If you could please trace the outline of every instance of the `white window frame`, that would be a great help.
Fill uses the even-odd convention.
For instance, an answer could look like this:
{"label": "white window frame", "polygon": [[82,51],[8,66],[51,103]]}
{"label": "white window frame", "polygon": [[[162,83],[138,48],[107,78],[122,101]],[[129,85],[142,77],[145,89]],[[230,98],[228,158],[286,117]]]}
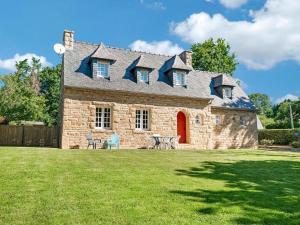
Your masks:
{"label": "white window frame", "polygon": [[[231,100],[232,96],[232,88],[228,87],[224,87],[223,90],[223,96],[226,98],[230,98]],[[231,95],[226,95],[229,93]]]}
{"label": "white window frame", "polygon": [[[112,109],[109,107],[96,107],[95,126],[96,129],[111,129],[112,117]],[[107,114],[107,113],[109,113],[108,117]]]}
{"label": "white window frame", "polygon": [[[139,81],[145,83],[149,83],[149,71],[145,69],[138,69],[139,79]],[[147,79],[142,79],[145,78]]]}
{"label": "white window frame", "polygon": [[[109,78],[109,63],[106,63],[97,61],[96,65],[97,71],[97,77]],[[101,66],[105,66],[105,70],[104,68],[105,72],[103,73],[102,73],[103,71],[101,70]]]}
{"label": "white window frame", "polygon": [[[186,84],[186,73],[182,71],[175,71],[175,85],[180,86],[185,86]],[[180,77],[179,79],[177,78]]]}
{"label": "white window frame", "polygon": [[147,109],[136,109],[135,125],[135,129],[138,130],[150,130],[150,111]]}

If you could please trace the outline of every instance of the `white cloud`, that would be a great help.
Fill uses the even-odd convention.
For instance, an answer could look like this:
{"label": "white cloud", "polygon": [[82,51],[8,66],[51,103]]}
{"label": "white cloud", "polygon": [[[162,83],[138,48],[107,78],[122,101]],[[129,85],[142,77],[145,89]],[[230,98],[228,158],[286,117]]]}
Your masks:
{"label": "white cloud", "polygon": [[278,104],[284,101],[284,100],[288,100],[295,101],[299,100],[299,97],[292,94],[288,94],[286,95],[281,97],[277,99],[276,98],[276,102],[275,100],[276,104]]}
{"label": "white cloud", "polygon": [[189,43],[202,42],[209,38],[217,38],[221,37],[226,39],[231,45],[233,51],[237,53],[240,61],[250,68],[257,69],[269,69],[278,63],[287,60],[294,60],[300,63],[300,13],[300,5],[299,1],[291,0],[267,0],[263,8],[256,11],[249,11],[253,21],[242,20],[238,21],[231,21],[220,14],[215,14],[211,16],[204,12],[193,14],[182,22],[174,23],[173,21],[170,26],[171,33],[180,37],[185,41]]}
{"label": "white cloud", "polygon": [[184,50],[177,45],[178,44],[173,44],[173,43],[167,40],[165,41],[161,41],[155,42],[157,41],[152,42],[148,42],[141,40],[136,40],[129,46],[132,50],[139,51],[154,53],[158,54],[173,55],[181,53]]}
{"label": "white cloud", "polygon": [[17,61],[18,62],[27,59],[28,59],[29,64],[33,63],[32,62],[32,57],[35,57],[36,59],[40,59],[40,63],[41,63],[43,67],[45,66],[49,66],[53,65],[49,62],[47,60],[44,56],[39,56],[33,53],[28,53],[21,55],[17,53],[17,54],[14,55],[14,57],[7,59],[0,60],[0,69],[2,69],[10,71],[15,71],[16,69],[15,65]]}
{"label": "white cloud", "polygon": [[227,8],[233,8],[231,9],[238,8],[243,5],[247,3],[248,0],[220,0],[220,3]]}

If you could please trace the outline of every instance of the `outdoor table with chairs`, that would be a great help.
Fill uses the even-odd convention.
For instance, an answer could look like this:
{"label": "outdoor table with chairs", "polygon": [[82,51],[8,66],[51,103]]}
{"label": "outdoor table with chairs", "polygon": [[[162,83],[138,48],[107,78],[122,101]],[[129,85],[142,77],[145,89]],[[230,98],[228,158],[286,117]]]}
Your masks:
{"label": "outdoor table with chairs", "polygon": [[154,140],[154,144],[153,148],[156,149],[176,149],[178,144],[179,136],[167,136],[153,135],[152,137]]}

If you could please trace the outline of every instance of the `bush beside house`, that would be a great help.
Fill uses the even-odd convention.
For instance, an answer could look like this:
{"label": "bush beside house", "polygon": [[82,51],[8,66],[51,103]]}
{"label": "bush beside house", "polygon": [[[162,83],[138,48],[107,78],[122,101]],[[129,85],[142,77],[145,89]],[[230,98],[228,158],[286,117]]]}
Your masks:
{"label": "bush beside house", "polygon": [[300,141],[298,140],[300,137],[300,130],[298,129],[262,129],[264,130],[259,130],[258,133],[259,143],[262,144],[266,142],[266,140],[269,140],[273,142],[273,144],[282,145],[288,145],[293,144],[293,145],[298,141],[300,145]]}

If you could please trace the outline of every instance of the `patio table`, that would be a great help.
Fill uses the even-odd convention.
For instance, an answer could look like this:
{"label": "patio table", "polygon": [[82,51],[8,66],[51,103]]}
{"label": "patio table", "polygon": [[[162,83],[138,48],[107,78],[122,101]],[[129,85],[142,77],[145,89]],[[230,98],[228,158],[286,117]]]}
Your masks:
{"label": "patio table", "polygon": [[155,143],[153,147],[154,149],[158,149],[159,147],[161,150],[162,145],[164,145],[164,148],[167,149],[170,147],[170,148],[175,149],[174,143],[171,142],[176,138],[178,137],[176,136],[152,136],[153,140],[154,138]]}

